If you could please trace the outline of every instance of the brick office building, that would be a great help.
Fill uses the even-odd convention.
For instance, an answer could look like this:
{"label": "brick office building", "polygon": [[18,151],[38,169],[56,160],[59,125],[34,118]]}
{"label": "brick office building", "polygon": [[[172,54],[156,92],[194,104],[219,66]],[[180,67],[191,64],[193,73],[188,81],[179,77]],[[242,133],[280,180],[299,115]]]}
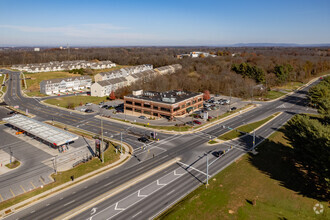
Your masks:
{"label": "brick office building", "polygon": [[203,93],[198,93],[179,91],[156,92],[146,91],[138,90],[140,91],[134,91],[132,95],[124,96],[124,113],[138,116],[143,115],[147,117],[163,117],[167,118],[171,120],[175,117],[185,115],[195,110],[203,107]]}

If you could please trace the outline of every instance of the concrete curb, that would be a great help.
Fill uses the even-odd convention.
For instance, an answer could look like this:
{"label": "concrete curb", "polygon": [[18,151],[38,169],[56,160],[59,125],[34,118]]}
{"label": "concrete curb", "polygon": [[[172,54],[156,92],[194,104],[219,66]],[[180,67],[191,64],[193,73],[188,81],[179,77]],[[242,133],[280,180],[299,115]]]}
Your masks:
{"label": "concrete curb", "polygon": [[41,100],[39,103],[43,105],[44,105],[55,108],[70,112],[71,112],[83,115],[90,115],[90,114],[82,112],[80,112],[76,110],[68,109],[61,107],[53,105],[46,103],[45,104],[45,100]]}
{"label": "concrete curb", "polygon": [[[73,182],[68,182],[46,191],[35,196],[23,201],[12,206],[0,211],[0,217],[7,217],[19,210],[24,209],[49,198],[72,188],[89,180],[89,179],[97,177],[122,165],[126,162],[131,158],[131,154],[133,150],[131,146],[125,143],[123,143],[123,147],[125,148],[125,152],[118,161],[96,170],[79,177]],[[11,212],[6,215],[5,213],[8,209]]]}
{"label": "concrete curb", "polygon": [[[215,146],[218,145],[232,141],[234,141],[247,135],[251,135],[251,134],[253,131],[250,132],[245,134],[239,137],[233,138],[235,139],[227,140],[223,140],[217,139],[219,140],[218,143],[213,144],[209,144],[207,141],[207,145],[211,146]],[[265,123],[264,123],[258,127],[253,130],[257,131],[258,130],[272,121],[282,114],[284,112],[280,112],[280,113]],[[223,134],[223,135],[227,133],[231,132],[231,130]],[[274,114],[276,114],[275,112]],[[263,120],[262,118],[261,120]],[[214,140],[213,138],[212,140]]]}
{"label": "concrete curb", "polygon": [[[102,119],[109,121],[120,123],[126,125],[130,125],[138,128],[142,128],[147,130],[161,132],[159,133],[174,134],[191,134],[193,133],[202,131],[206,129],[215,125],[215,124],[223,122],[237,116],[237,115],[245,113],[257,107],[259,105],[253,105],[249,107],[240,111],[234,113],[225,117],[214,121],[204,125],[191,131],[181,131],[183,132],[177,131],[171,131],[146,127],[129,122],[124,122],[120,120],[104,117]],[[99,118],[103,116],[96,115],[95,118]]]}
{"label": "concrete curb", "polygon": [[155,174],[169,166],[177,162],[181,158],[175,158],[171,160],[164,163],[164,164],[160,165],[146,173],[144,173],[137,177],[124,183],[121,185],[113,189],[108,191],[88,202],[84,204],[83,204],[76,208],[54,219],[59,220],[64,220],[69,219],[82,212],[90,208],[94,205],[99,203],[117,194],[135,184]]}
{"label": "concrete curb", "polygon": [[273,100],[265,101],[260,101],[263,102],[268,103],[276,101],[287,96],[292,94],[296,91],[298,91],[308,86],[317,80],[321,77],[326,77],[330,75],[330,74],[326,74],[326,75],[319,76],[312,79],[308,82],[305,84],[301,86],[297,89],[291,92],[284,95]]}

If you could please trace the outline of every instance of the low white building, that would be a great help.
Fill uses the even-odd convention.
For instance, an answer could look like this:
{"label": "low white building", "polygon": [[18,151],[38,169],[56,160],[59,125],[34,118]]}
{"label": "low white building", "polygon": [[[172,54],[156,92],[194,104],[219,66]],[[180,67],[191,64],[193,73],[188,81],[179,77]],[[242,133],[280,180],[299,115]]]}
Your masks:
{"label": "low white building", "polygon": [[92,83],[92,78],[89,76],[79,76],[77,77],[61,78],[45,80],[40,83],[40,91],[41,93],[49,95],[61,92],[66,92],[79,90],[87,88],[90,88]]}
{"label": "low white building", "polygon": [[75,61],[64,61],[60,62],[58,61],[54,61],[46,63],[28,64],[24,64],[14,65],[10,68],[15,69],[16,69],[20,71],[24,71],[32,73],[40,72],[59,71],[78,69],[84,68],[98,69],[102,69],[111,68],[116,66],[116,64],[111,62],[112,61],[104,61],[92,62],[81,60],[77,60]]}
{"label": "low white building", "polygon": [[121,77],[126,77],[132,74],[133,74],[148,70],[152,70],[153,69],[153,65],[145,64],[144,65],[140,65],[136,66],[123,68],[116,70],[107,72],[103,72],[96,74],[94,78],[95,80],[95,82],[107,80],[116,78]]}

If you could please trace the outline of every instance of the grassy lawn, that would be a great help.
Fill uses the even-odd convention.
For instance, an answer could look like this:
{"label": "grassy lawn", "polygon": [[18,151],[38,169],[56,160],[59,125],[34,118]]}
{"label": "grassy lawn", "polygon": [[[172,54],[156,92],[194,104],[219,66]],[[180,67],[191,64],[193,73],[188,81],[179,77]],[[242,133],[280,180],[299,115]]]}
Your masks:
{"label": "grassy lawn", "polygon": [[116,154],[114,146],[110,145],[106,151],[104,157],[105,161],[103,164],[97,157],[83,164],[81,164],[70,170],[62,172],[58,172],[58,174],[53,174],[52,176],[55,180],[55,182],[46,185],[42,188],[38,188],[34,190],[5,201],[0,203],[0,211],[27,199],[58,186],[62,184],[73,180],[69,177],[74,176],[75,179],[83,175],[110,164],[113,163],[119,159],[120,155],[119,153]]}
{"label": "grassy lawn", "polygon": [[17,168],[16,167],[20,166],[20,162],[16,160],[11,163],[4,165],[8,168],[11,169]]}
{"label": "grassy lawn", "polygon": [[267,100],[271,100],[276,99],[286,94],[287,93],[279,92],[281,91],[270,90],[272,91],[268,91],[265,97]]}
{"label": "grassy lawn", "polygon": [[86,103],[93,103],[98,104],[98,103],[103,101],[107,101],[107,97],[99,97],[85,96],[80,96],[61,97],[52,99],[48,99],[43,102],[50,104],[62,107],[67,108],[70,103],[73,104],[74,107],[81,105],[80,104],[84,105]]}
{"label": "grassy lawn", "polygon": [[276,87],[273,89],[278,89],[283,90],[292,91],[297,89],[303,85],[305,84],[301,82],[289,82],[282,86]]}
{"label": "grassy lawn", "polygon": [[259,146],[257,155],[247,154],[236,161],[214,177],[209,182],[209,186],[207,189],[202,185],[160,216],[158,219],[188,219],[192,220],[207,219],[278,219],[329,219],[330,216],[327,202],[319,202],[324,206],[324,210],[323,214],[316,215],[313,210],[313,207],[318,201],[305,195],[303,180],[297,173],[296,168],[291,160],[293,155],[291,148],[288,144],[282,132],[275,132],[269,139]]}
{"label": "grassy lawn", "polygon": [[[262,120],[252,123],[245,125],[239,127],[234,130],[232,130],[218,137],[218,139],[223,140],[231,140],[233,139],[241,136],[252,131],[260,126],[264,124],[276,116],[278,113],[275,114],[270,116]],[[242,131],[243,133],[239,132]]]}
{"label": "grassy lawn", "polygon": [[51,72],[35,73],[26,73],[24,74],[26,79],[27,87],[27,89],[26,94],[29,95],[33,95],[31,94],[39,95],[40,87],[40,82],[44,80],[58,78],[63,78],[77,76],[81,76],[78,74],[74,74],[66,72],[58,71],[55,72]]}

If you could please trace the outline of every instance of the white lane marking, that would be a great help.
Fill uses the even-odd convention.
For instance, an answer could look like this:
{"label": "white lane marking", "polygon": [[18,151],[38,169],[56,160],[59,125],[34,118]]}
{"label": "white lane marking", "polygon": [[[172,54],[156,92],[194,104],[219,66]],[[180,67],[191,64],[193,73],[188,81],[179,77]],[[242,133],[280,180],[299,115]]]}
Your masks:
{"label": "white lane marking", "polygon": [[172,194],[175,190],[173,190],[168,193],[166,194],[168,195]]}
{"label": "white lane marking", "polygon": [[159,180],[157,180],[157,185],[159,185],[164,186],[168,184],[161,184],[160,185]]}
{"label": "white lane marking", "polygon": [[123,208],[117,208],[118,205],[118,201],[115,206],[115,210],[120,210],[121,211],[126,209]]}
{"label": "white lane marking", "polygon": [[[187,170],[191,168],[192,169],[201,173],[205,175],[208,175],[202,171],[199,170],[191,166],[186,164],[179,161],[176,162],[179,163],[185,166],[187,166],[186,170],[187,168]],[[210,175],[209,176],[210,178]]]}
{"label": "white lane marking", "polygon": [[174,174],[175,176],[179,176],[184,175],[184,173],[182,174],[176,173],[176,170],[174,170]]}
{"label": "white lane marking", "polygon": [[62,198],[64,197],[60,198],[60,200],[64,199]]}
{"label": "white lane marking", "polygon": [[132,218],[134,218],[141,213],[143,212],[141,211],[132,216]]}
{"label": "white lane marking", "polygon": [[76,193],[77,192],[72,192],[72,195]]}
{"label": "white lane marking", "polygon": [[64,206],[68,205],[76,201],[74,200],[71,201],[63,205]]}
{"label": "white lane marking", "polygon": [[140,189],[138,192],[138,197],[147,197],[147,195],[141,195],[140,193]]}
{"label": "white lane marking", "polygon": [[29,213],[34,213],[36,211],[34,210]]}
{"label": "white lane marking", "polygon": [[105,186],[111,185],[110,184],[114,181],[110,182],[104,185]]}
{"label": "white lane marking", "polygon": [[46,204],[46,206],[49,206],[51,204]]}

